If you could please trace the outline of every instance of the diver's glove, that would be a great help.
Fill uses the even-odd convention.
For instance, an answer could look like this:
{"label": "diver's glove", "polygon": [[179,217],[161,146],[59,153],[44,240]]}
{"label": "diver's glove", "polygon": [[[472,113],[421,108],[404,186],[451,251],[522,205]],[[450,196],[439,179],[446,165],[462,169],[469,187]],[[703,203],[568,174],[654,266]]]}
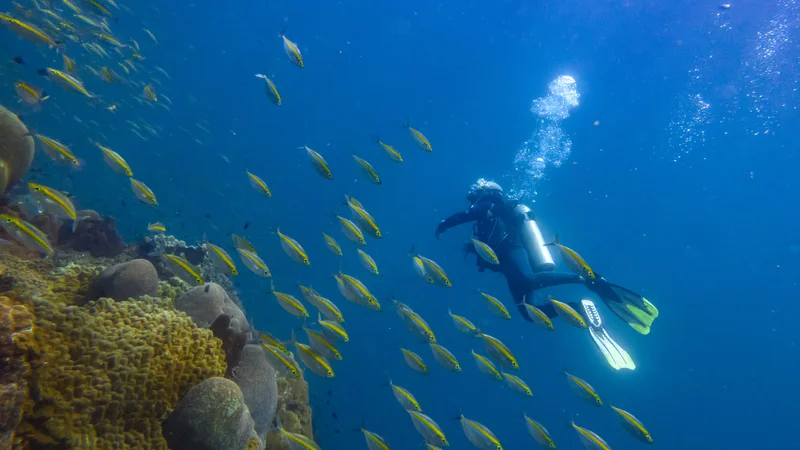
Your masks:
{"label": "diver's glove", "polygon": [[441,234],[447,230],[444,226],[445,221],[443,220],[438,224],[436,229],[435,232],[435,236],[437,240],[438,240]]}

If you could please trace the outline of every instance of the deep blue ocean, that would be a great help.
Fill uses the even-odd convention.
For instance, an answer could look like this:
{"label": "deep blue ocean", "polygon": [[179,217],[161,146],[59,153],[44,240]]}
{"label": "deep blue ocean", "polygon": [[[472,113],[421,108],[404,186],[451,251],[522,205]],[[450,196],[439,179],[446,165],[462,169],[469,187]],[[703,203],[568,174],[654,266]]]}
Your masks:
{"label": "deep blue ocean", "polygon": [[[662,449],[800,448],[792,433],[800,394],[796,380],[800,364],[797,327],[800,262],[797,91],[800,86],[800,6],[793,0],[736,2],[725,11],[714,1],[527,2],[423,1],[401,2],[127,2],[113,28],[115,36],[138,40],[147,70],[130,78],[161,80],[153,87],[172,100],[171,112],[132,101],[141,88],[108,84],[84,70],[80,77],[104,104],[120,104],[114,113],[35,74],[37,68],[62,66],[60,54],[0,29],[1,104],[21,114],[29,128],[69,144],[86,166],[79,172],[54,163],[39,152],[29,179],[69,192],[78,207],[115,217],[126,243],[143,237],[149,222],[162,221],[170,234],[194,244],[205,237],[235,255],[230,233],[248,236],[271,269],[276,290],[301,296],[296,284],[310,285],[342,307],[350,336],[330,381],[308,372],[317,443],[324,449],[366,449],[360,425],[383,436],[393,449],[422,449],[422,440],[386,385],[390,380],[410,390],[450,439],[451,448],[471,448],[456,418],[460,413],[491,428],[506,449],[537,448],[525,428],[524,413],[545,424],[560,449],[582,448],[569,420],[598,433],[616,450],[642,448],[608,407],[593,408],[568,389],[564,369],[592,383],[604,401],[636,414]],[[462,248],[472,232],[468,224],[434,239],[437,222],[469,206],[464,195],[479,176],[495,180],[533,208],[547,241],[556,236],[579,253],[605,278],[647,296],[661,311],[648,336],[639,335],[600,305],[606,329],[635,359],[637,370],[617,372],[607,365],[586,332],[556,320],[556,332],[546,332],[522,320],[513,308],[510,323],[492,316],[475,291],[482,289],[513,307],[504,279],[498,274],[476,272],[474,255],[464,259]],[[525,398],[478,372],[469,350],[485,353],[481,342],[458,333],[447,314],[449,307],[512,348],[535,398]],[[235,283],[253,324],[286,340],[303,322],[288,315],[269,293],[269,282],[241,268]],[[345,193],[358,198],[381,225],[384,237],[363,247],[377,261],[381,275],[370,275],[331,215],[347,213]],[[461,362],[463,373],[448,373],[405,328],[391,305],[392,296],[414,307]],[[560,76],[572,76],[579,100],[561,120],[532,113],[532,100],[548,98],[548,85]],[[152,187],[160,202],[155,208],[136,201],[126,178],[110,171],[91,139],[105,144],[126,157],[136,177]],[[343,300],[332,275],[340,270],[360,277],[385,306],[380,314]],[[412,247],[443,265],[453,283],[452,290],[423,283],[414,273],[408,251]],[[35,83],[52,96],[39,113],[18,102],[12,84],[19,79]],[[312,266],[295,265],[281,250],[276,228],[304,245]],[[335,178],[324,180],[310,166],[303,144],[324,154]],[[414,374],[404,363],[399,348],[415,350],[429,363],[431,375]],[[64,52],[83,66],[108,64],[69,41]],[[368,159],[383,179],[380,186],[365,181],[350,155]],[[303,52],[305,68],[292,65],[278,35],[283,31]],[[257,73],[269,75],[283,96],[280,108],[269,102]],[[263,198],[248,185],[245,169],[264,178],[274,197]],[[434,152],[419,150],[403,126],[407,122],[427,135]],[[574,301],[592,294],[575,286],[552,289],[554,297]],[[374,141],[378,138],[397,147],[406,161],[392,163]],[[326,251],[321,231],[336,237],[345,252],[341,259]],[[145,142],[130,132],[129,120],[158,130]],[[141,29],[145,26],[159,38],[157,46]],[[151,69],[161,66],[171,80]],[[25,66],[9,61],[22,55]]]}

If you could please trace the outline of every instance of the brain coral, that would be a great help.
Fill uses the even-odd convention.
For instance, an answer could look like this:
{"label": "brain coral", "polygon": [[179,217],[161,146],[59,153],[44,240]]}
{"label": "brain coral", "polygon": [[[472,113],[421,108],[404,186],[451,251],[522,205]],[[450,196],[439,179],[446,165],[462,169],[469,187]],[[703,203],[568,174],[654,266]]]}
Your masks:
{"label": "brain coral", "polygon": [[208,330],[200,329],[184,314],[173,309],[166,300],[144,297],[139,300],[119,302],[104,298],[83,306],[57,304],[45,300],[22,297],[15,300],[34,314],[35,320],[32,337],[18,344],[26,349],[31,371],[29,379],[30,399],[26,403],[22,420],[16,431],[17,444],[23,448],[125,449],[168,448],[161,434],[161,420],[187,391],[202,380],[222,375],[226,368],[221,344]]}

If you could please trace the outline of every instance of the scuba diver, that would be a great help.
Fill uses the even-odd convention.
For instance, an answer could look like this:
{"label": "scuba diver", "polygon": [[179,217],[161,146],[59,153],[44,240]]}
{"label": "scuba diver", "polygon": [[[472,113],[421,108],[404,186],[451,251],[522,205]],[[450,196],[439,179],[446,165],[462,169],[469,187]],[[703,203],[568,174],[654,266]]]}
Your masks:
{"label": "scuba diver", "polygon": [[[569,251],[564,260],[569,263],[570,254],[582,261],[578,254],[559,244],[557,239],[552,243],[545,242],[530,208],[520,202],[506,199],[500,184],[480,178],[471,188],[467,196],[470,206],[466,211],[457,212],[438,224],[435,233],[437,239],[449,229],[462,224],[473,222],[473,236],[492,248],[498,257],[499,264],[490,264],[480,257],[476,258],[480,273],[487,269],[503,274],[507,281],[510,293],[521,315],[528,321],[534,321],[529,315],[525,303],[536,306],[551,318],[558,314],[553,304],[534,305],[534,294],[538,289],[567,284],[582,284],[601,299],[609,309],[639,333],[648,335],[652,323],[658,315],[658,310],[645,298],[628,289],[609,282],[585,265],[574,273],[553,272],[556,266],[548,247],[555,246],[562,252]],[[597,309],[591,300],[583,299],[580,304],[568,303],[577,311],[583,310],[588,321],[590,334],[612,367],[633,369],[635,365],[626,352],[610,338],[604,329]],[[467,244],[466,251],[476,253],[472,244]]]}

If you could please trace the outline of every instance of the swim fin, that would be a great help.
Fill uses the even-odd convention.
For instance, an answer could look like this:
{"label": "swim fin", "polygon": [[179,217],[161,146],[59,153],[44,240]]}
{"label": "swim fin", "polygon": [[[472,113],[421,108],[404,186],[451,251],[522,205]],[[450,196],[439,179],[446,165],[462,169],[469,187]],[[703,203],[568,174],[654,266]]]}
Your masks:
{"label": "swim fin", "polygon": [[612,339],[602,325],[602,321],[596,307],[592,301],[588,299],[583,299],[581,303],[589,323],[589,332],[591,336],[610,366],[617,370],[625,369],[633,370],[637,367],[629,354],[618,344]]}
{"label": "swim fin", "polygon": [[654,321],[659,315],[659,311],[652,303],[642,296],[626,288],[610,283],[603,279],[598,279],[593,281],[594,287],[593,292],[597,293],[611,311],[612,311],[636,331],[644,335],[649,334],[651,326]]}

